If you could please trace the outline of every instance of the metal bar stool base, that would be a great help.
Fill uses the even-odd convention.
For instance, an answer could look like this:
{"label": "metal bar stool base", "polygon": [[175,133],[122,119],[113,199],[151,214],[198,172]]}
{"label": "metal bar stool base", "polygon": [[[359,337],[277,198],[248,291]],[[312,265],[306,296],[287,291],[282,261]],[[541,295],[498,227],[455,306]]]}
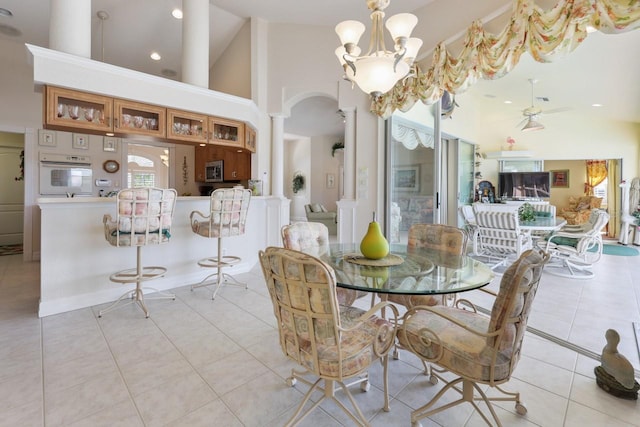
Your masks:
{"label": "metal bar stool base", "polygon": [[[135,303],[140,307],[145,314],[145,318],[148,318],[150,314],[145,304],[144,290],[151,290],[158,295],[147,297],[147,299],[170,299],[175,300],[175,295],[149,287],[142,287],[143,282],[164,276],[167,270],[165,267],[157,266],[144,267],[124,270],[115,273],[110,276],[111,281],[124,284],[129,283],[136,283],[136,288],[126,292],[122,295],[108,307],[99,311],[98,315],[99,319],[104,314],[116,309]],[[130,301],[123,302],[128,297]]]}
{"label": "metal bar stool base", "polygon": [[236,278],[229,274],[222,272],[223,268],[231,267],[241,261],[241,257],[231,256],[224,256],[219,259],[217,258],[205,258],[198,261],[198,265],[207,268],[216,268],[217,271],[207,276],[201,281],[195,284],[191,285],[191,291],[201,287],[215,286],[212,296],[212,300],[214,300],[220,287],[224,284],[243,287],[248,290],[248,284],[238,281]]}

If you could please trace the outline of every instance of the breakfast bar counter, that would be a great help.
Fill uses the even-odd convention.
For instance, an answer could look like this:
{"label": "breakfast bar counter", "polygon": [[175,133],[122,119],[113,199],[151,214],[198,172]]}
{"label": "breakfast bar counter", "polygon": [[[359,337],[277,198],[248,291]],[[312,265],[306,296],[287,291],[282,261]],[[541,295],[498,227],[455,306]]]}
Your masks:
{"label": "breakfast bar counter", "polygon": [[[136,247],[112,247],[104,238],[103,216],[110,213],[113,218],[116,212],[116,198],[42,198],[37,201],[41,211],[41,293],[39,311],[40,317],[114,301],[127,289],[110,281],[109,276],[114,272],[136,266]],[[142,252],[142,265],[154,265],[167,267],[167,272],[164,277],[154,280],[153,287],[159,290],[165,290],[198,282],[212,272],[197,265],[198,259],[217,254],[217,240],[204,238],[193,233],[190,226],[189,215],[195,209],[208,215],[210,203],[209,197],[177,197],[170,240],[167,244],[146,246]],[[232,274],[247,272],[256,265],[258,251],[270,245],[279,245],[280,200],[272,197],[251,197],[245,235],[225,239],[223,249],[227,254],[240,256],[243,260],[226,271]]]}

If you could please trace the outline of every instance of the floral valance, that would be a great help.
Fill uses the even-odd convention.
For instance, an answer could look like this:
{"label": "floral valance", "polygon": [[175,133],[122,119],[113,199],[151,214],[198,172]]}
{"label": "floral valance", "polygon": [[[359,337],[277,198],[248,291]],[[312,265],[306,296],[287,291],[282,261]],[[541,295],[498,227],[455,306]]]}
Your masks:
{"label": "floral valance", "polygon": [[443,42],[437,45],[433,53],[431,66],[424,72],[416,65],[410,76],[397,83],[393,89],[372,102],[371,111],[386,119],[397,109],[407,112],[418,100],[428,105],[437,102],[445,89],[453,94],[464,92],[479,79],[497,79],[509,73],[519,61],[521,55],[527,50],[537,62],[550,62],[571,52],[586,38],[588,26],[609,34],[620,33],[640,28],[640,0],[560,0],[551,10],[543,10],[534,4],[533,0],[515,0],[513,13],[504,29],[497,35],[486,32],[478,19],[468,28],[464,41],[464,47],[457,57],[451,56]]}

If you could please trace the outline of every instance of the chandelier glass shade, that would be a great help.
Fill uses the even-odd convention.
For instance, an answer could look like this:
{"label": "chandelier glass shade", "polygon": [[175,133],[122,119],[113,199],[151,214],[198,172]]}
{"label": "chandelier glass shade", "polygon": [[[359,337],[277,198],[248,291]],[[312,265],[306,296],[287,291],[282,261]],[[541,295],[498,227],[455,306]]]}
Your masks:
{"label": "chandelier glass shade", "polygon": [[345,72],[346,78],[355,83],[365,92],[375,97],[389,91],[397,82],[408,74],[422,44],[420,39],[410,37],[412,31],[418,21],[416,16],[408,13],[400,13],[389,18],[385,24],[394,42],[394,51],[386,50],[384,39],[383,22],[385,15],[383,11],[389,4],[389,0],[366,0],[368,8],[372,11],[371,15],[372,25],[369,48],[366,54],[362,55],[358,43],[366,28],[361,22],[352,20],[343,21],[336,26],[335,30],[339,37],[342,45],[336,49],[335,53]]}

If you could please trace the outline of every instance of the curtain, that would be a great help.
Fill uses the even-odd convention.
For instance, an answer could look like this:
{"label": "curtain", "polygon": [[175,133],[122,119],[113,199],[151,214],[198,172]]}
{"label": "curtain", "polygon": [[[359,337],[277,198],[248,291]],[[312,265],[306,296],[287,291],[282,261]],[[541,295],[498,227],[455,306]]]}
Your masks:
{"label": "curtain", "polygon": [[428,105],[437,102],[445,90],[453,94],[464,92],[479,79],[497,79],[509,73],[518,63],[522,53],[528,51],[535,60],[541,62],[551,62],[573,51],[587,36],[587,25],[607,34],[620,33],[640,28],[640,0],[559,0],[551,10],[543,10],[531,0],[514,0],[513,11],[508,24],[498,35],[487,33],[479,20],[473,22],[467,30],[462,51],[456,58],[448,52],[443,42],[437,45],[432,56],[431,64],[423,72],[416,63],[409,76],[399,82],[388,92],[372,100],[371,111],[383,118],[389,118],[395,110],[408,111],[418,100]]}
{"label": "curtain", "polygon": [[620,210],[621,202],[621,190],[619,184],[621,181],[619,165],[619,160],[609,160],[607,188],[608,211],[610,215],[610,219],[608,225],[607,236],[611,238],[616,238],[620,231],[621,221],[620,223],[621,214]]}
{"label": "curtain", "polygon": [[585,187],[585,195],[591,196],[594,195],[593,188],[603,182],[605,178],[607,178],[607,160],[586,160],[586,171],[587,181]]}

